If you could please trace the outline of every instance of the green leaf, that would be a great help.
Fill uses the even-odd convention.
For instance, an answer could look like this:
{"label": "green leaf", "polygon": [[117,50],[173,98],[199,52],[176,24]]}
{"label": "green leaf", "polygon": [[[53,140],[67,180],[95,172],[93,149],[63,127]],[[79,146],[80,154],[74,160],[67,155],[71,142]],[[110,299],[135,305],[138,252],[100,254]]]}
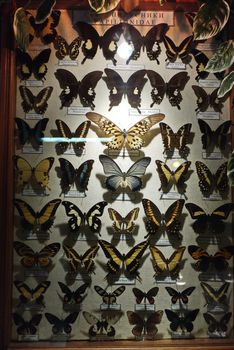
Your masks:
{"label": "green leaf", "polygon": [[204,70],[212,73],[219,72],[223,71],[231,66],[234,62],[234,40],[230,40],[225,42],[220,45],[215,53],[208,62]]}
{"label": "green leaf", "polygon": [[216,0],[214,1],[209,1],[201,5],[194,19],[193,27],[194,37],[195,40],[204,40],[210,38],[214,36],[221,31],[227,22],[230,14],[230,7],[227,0]]}
{"label": "green leaf", "polygon": [[234,71],[233,71],[227,75],[222,81],[218,91],[217,94],[218,98],[222,98],[225,94],[231,90],[234,84]]}

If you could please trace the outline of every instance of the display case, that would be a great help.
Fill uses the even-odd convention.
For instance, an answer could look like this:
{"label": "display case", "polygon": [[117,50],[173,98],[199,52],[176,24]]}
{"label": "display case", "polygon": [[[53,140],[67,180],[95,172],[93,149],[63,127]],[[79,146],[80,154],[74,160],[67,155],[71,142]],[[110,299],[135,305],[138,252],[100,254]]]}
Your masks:
{"label": "display case", "polygon": [[196,1],[169,1],[162,7],[155,1],[131,2],[136,6],[129,12],[130,2],[121,1],[118,8],[105,14],[98,14],[91,10],[86,2],[58,1],[46,23],[36,24],[35,19],[38,2],[33,0],[27,11],[30,27],[30,43],[26,51],[16,46],[12,28],[15,10],[26,3],[13,1],[1,6],[1,154],[2,158],[1,185],[1,278],[2,282],[0,331],[2,349],[73,348],[86,349],[94,347],[120,349],[154,348],[171,349],[233,349],[233,258],[232,215],[234,206],[231,187],[227,175],[227,163],[232,150],[232,91],[218,99],[217,92],[224,75],[220,72],[210,73],[204,71],[204,66],[222,42],[231,38],[228,26],[221,35],[209,40],[194,41],[191,14],[199,8]]}

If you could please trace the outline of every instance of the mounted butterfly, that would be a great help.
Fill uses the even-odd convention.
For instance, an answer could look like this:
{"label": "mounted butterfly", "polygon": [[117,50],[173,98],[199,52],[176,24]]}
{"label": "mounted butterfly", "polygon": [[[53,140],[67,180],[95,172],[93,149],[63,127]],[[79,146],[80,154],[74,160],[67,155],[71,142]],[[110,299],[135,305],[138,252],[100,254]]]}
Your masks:
{"label": "mounted butterfly", "polygon": [[[197,73],[197,75],[195,79],[198,81],[201,79],[206,79],[210,74],[209,72],[205,70],[205,68],[209,60],[209,59],[203,52],[193,48],[191,52],[194,57],[194,58],[197,63],[196,69]],[[220,80],[223,80],[224,76],[223,72],[217,72],[213,74],[215,75],[215,77]]]}
{"label": "mounted butterfly", "polygon": [[27,321],[18,313],[15,312],[12,314],[15,325],[18,326],[16,330],[17,334],[23,336],[30,335],[36,335],[38,330],[37,327],[40,323],[42,318],[42,314],[35,314]]}
{"label": "mounted butterfly", "polygon": [[[97,293],[102,297],[102,300],[105,307],[106,305],[109,310],[109,308],[111,309],[114,304],[116,306],[117,296],[118,297],[123,294],[126,288],[125,286],[121,286],[114,290],[115,291],[108,292],[104,289],[101,287],[97,285],[95,285],[94,288]],[[103,309],[103,305],[101,305],[101,309]],[[114,309],[116,310],[116,307]]]}
{"label": "mounted butterfly", "polygon": [[197,108],[194,110],[198,113],[199,112],[205,112],[210,107],[214,109],[214,111],[221,114],[224,106],[224,102],[225,102],[229,94],[225,94],[223,98],[218,98],[217,94],[218,92],[218,88],[217,88],[210,93],[212,94],[208,94],[202,87],[194,85],[192,85],[192,88],[197,98]]}
{"label": "mounted butterfly", "polygon": [[134,295],[136,299],[136,303],[139,304],[141,304],[143,300],[143,304],[146,305],[148,304],[152,305],[155,303],[155,299],[153,299],[157,296],[159,289],[158,287],[154,287],[150,289],[149,288],[148,292],[144,292],[138,288],[133,288],[132,290]]}
{"label": "mounted butterfly", "polygon": [[89,274],[94,273],[95,267],[94,259],[99,249],[99,245],[95,245],[91,247],[82,255],[77,253],[75,249],[64,244],[63,247],[67,260],[68,265],[70,270],[69,272],[77,273],[80,272],[83,274]]}
{"label": "mounted butterfly", "polygon": [[165,46],[166,50],[166,52],[167,60],[174,63],[177,59],[181,59],[181,61],[185,64],[189,64],[192,58],[191,52],[195,45],[196,45],[194,41],[193,35],[187,37],[181,42],[179,46],[176,46],[172,39],[169,36],[165,35],[163,37],[163,42]]}
{"label": "mounted butterfly", "polygon": [[50,86],[42,89],[36,96],[34,96],[30,89],[29,89],[25,86],[20,85],[22,86],[19,87],[20,94],[23,101],[22,101],[21,105],[25,113],[29,113],[32,109],[33,110],[38,114],[44,114],[47,109],[48,105],[48,101],[53,91],[53,87]]}
{"label": "mounted butterfly", "polygon": [[45,307],[44,298],[44,294],[47,290],[49,287],[51,283],[50,281],[43,281],[38,284],[35,288],[31,288],[25,283],[21,281],[16,280],[14,283],[15,287],[16,287],[20,294],[19,298],[20,302],[19,306],[23,305],[23,306],[27,307],[27,305],[30,305],[35,307]]}
{"label": "mounted butterfly", "polygon": [[227,337],[228,325],[229,322],[232,316],[232,312],[228,312],[226,313],[217,319],[217,315],[215,318],[212,314],[208,313],[203,313],[203,316],[205,320],[208,325],[208,334],[212,339],[215,335],[215,337],[219,337],[222,338]]}
{"label": "mounted butterfly", "polygon": [[175,304],[179,302],[179,305],[186,304],[184,305],[188,304],[188,296],[190,296],[192,294],[196,287],[190,287],[185,289],[181,292],[179,292],[173,288],[169,287],[165,287],[166,290],[171,297],[171,300],[172,304]]}
{"label": "mounted butterfly", "polygon": [[232,123],[231,120],[226,121],[224,122],[218,127],[214,130],[211,129],[208,123],[201,119],[198,119],[198,122],[200,130],[202,134],[201,138],[203,149],[205,149],[206,153],[210,154],[214,149],[216,147],[218,147],[221,151],[222,152],[227,151],[228,145],[228,144],[230,140],[228,133]]}
{"label": "mounted butterfly", "polygon": [[111,141],[107,142],[108,149],[119,150],[123,148],[129,148],[132,150],[138,150],[143,147],[145,142],[143,138],[153,126],[165,118],[165,114],[153,114],[146,117],[142,119],[127,130],[125,129],[121,130],[119,127],[107,118],[97,113],[92,112],[88,112],[86,115],[87,118],[93,122],[104,132],[106,136],[112,137]]}
{"label": "mounted butterfly", "polygon": [[201,285],[206,302],[206,304],[210,310],[215,309],[215,307],[217,307],[222,310],[226,310],[228,307],[228,298],[227,294],[230,284],[226,282],[221,285],[218,289],[213,287],[207,283],[201,281]]}
{"label": "mounted butterfly", "polygon": [[63,60],[67,55],[73,62],[78,57],[79,53],[79,49],[81,45],[81,41],[82,42],[80,37],[76,37],[69,45],[68,42],[61,36],[59,35],[58,34],[53,42],[54,48],[56,50],[55,54],[58,59],[61,60]]}
{"label": "mounted butterfly", "polygon": [[74,324],[78,316],[79,312],[73,312],[64,318],[60,318],[50,313],[45,313],[45,316],[47,320],[52,325],[52,333],[55,335],[64,334],[70,335],[72,330],[72,328],[71,324]]}
{"label": "mounted butterfly", "polygon": [[115,233],[126,234],[128,235],[133,233],[133,232],[136,227],[135,223],[134,221],[138,218],[139,208],[135,208],[133,209],[124,217],[117,211],[112,208],[108,208],[109,218],[113,221],[113,225],[112,226],[115,232]]}
{"label": "mounted butterfly", "polygon": [[187,332],[191,333],[194,327],[193,324],[200,310],[198,309],[190,310],[184,313],[183,315],[175,312],[165,308],[165,312],[167,317],[170,322],[170,329],[174,332],[178,332],[178,329],[180,329],[180,332],[183,334]]}
{"label": "mounted butterfly", "polygon": [[116,332],[114,327],[112,326],[114,325],[118,322],[121,316],[121,314],[120,313],[116,313],[111,315],[109,315],[105,313],[102,314],[100,319],[99,319],[95,316],[87,311],[83,311],[83,315],[85,319],[91,327],[89,329],[88,333],[90,338],[101,339],[107,339],[111,337],[114,337]]}
{"label": "mounted butterfly", "polygon": [[20,143],[20,144],[24,146],[25,144],[30,142],[32,144],[33,148],[38,149],[41,144],[42,146],[44,134],[43,131],[45,131],[47,124],[49,120],[48,118],[44,118],[40,120],[36,123],[34,127],[31,128],[27,122],[20,118],[15,118],[15,121],[18,128],[18,135]]}
{"label": "mounted butterfly", "polygon": [[83,284],[75,290],[72,291],[68,286],[63,283],[59,281],[58,280],[58,284],[61,290],[64,295],[62,298],[64,305],[71,306],[74,308],[75,305],[80,306],[86,295],[84,294],[89,284],[85,283]]}
{"label": "mounted butterfly", "polygon": [[128,319],[130,325],[134,325],[133,330],[132,328],[132,333],[137,339],[140,338],[144,338],[151,339],[155,337],[158,331],[158,329],[156,325],[160,324],[163,314],[163,310],[159,310],[151,313],[145,318],[135,312],[129,311],[127,311],[127,315]]}
{"label": "mounted butterfly", "polygon": [[105,185],[107,189],[115,192],[119,188],[124,190],[127,188],[134,192],[140,190],[142,186],[142,182],[141,178],[145,173],[147,167],[151,161],[151,157],[144,157],[138,160],[129,168],[127,172],[123,172],[114,160],[109,157],[105,155],[100,155],[99,158],[100,162],[102,163],[104,172],[107,177],[105,181]]}

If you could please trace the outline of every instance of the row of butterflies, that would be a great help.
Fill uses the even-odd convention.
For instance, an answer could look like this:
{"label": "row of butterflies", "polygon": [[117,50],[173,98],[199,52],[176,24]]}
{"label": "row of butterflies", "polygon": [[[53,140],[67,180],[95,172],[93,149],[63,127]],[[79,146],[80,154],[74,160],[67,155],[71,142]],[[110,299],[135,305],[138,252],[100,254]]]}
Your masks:
{"label": "row of butterflies", "polygon": [[[151,157],[144,157],[134,162],[126,172],[122,171],[118,164],[111,158],[106,155],[100,155],[99,159],[102,164],[106,178],[104,184],[105,188],[113,192],[119,190],[130,193],[140,191],[143,185],[142,178],[145,174],[147,168],[151,161]],[[45,193],[46,188],[50,189],[48,185],[49,183],[49,172],[54,162],[54,157],[49,157],[42,160],[33,168],[28,161],[22,157],[18,156],[14,156],[14,161],[16,172],[16,183],[19,190],[24,189],[26,185],[31,184],[36,193]],[[62,191],[65,195],[74,184],[80,193],[86,193],[92,168],[95,161],[91,159],[84,162],[76,169],[71,162],[64,158],[59,158],[60,167],[57,168],[58,177],[62,179],[60,182]],[[226,198],[229,190],[229,183],[227,175],[227,162],[222,163],[218,168],[215,173],[212,173],[206,164],[200,161],[195,162],[197,175],[199,180],[198,184],[203,196],[208,197],[215,191],[219,193],[222,198]],[[185,196],[186,188],[186,181],[190,175],[190,161],[185,161],[178,166],[175,171],[170,169],[168,165],[160,160],[156,160],[157,171],[160,179],[161,185],[159,189],[164,193],[168,193],[172,186],[176,186],[178,193]]]}
{"label": "row of butterflies", "polygon": [[[180,156],[186,158],[189,152],[187,144],[191,142],[192,136],[191,132],[192,124],[188,123],[181,126],[175,133],[169,125],[161,121],[165,118],[165,114],[152,114],[142,119],[127,130],[119,127],[106,117],[94,112],[86,113],[87,120],[79,125],[73,133],[67,124],[63,121],[59,119],[55,119],[57,137],[65,138],[64,142],[59,142],[56,147],[57,153],[60,154],[65,152],[73,144],[75,154],[79,155],[85,146],[85,142],[78,142],[72,138],[86,138],[92,122],[97,125],[106,136],[112,139],[105,144],[109,150],[120,150],[123,148],[127,148],[131,150],[139,150],[144,146],[145,142],[144,137],[148,137],[150,129],[156,124],[159,123],[160,130],[164,148],[164,152],[168,155],[172,155],[175,149],[178,150]],[[229,142],[229,132],[231,125],[231,120],[222,123],[213,131],[208,123],[201,119],[198,119],[198,124],[202,135],[201,139],[203,148],[208,153],[212,152],[214,147],[218,147],[223,153],[226,149]],[[15,118],[19,133],[19,140],[21,145],[31,142],[33,147],[37,148],[42,144],[45,130],[49,119],[45,118],[38,121],[35,126],[31,128],[27,122],[20,118]]]}
{"label": "row of butterflies", "polygon": [[[63,60],[67,55],[72,60],[76,60],[79,54],[79,50],[82,44],[82,51],[84,58],[81,63],[83,64],[87,59],[93,59],[97,52],[99,46],[102,50],[105,60],[111,60],[115,66],[118,61],[114,58],[118,51],[118,43],[122,36],[127,44],[131,47],[132,51],[127,59],[126,65],[132,60],[136,60],[140,57],[141,49],[146,49],[146,54],[151,61],[155,61],[159,64],[158,58],[161,53],[160,43],[164,43],[166,50],[167,61],[174,62],[179,58],[185,64],[189,64],[193,56],[198,64],[196,68],[198,75],[196,79],[204,79],[208,77],[209,73],[204,70],[209,58],[202,52],[196,49],[198,41],[195,42],[192,35],[187,37],[177,47],[170,37],[165,34],[170,27],[165,23],[159,24],[152,27],[144,37],[132,24],[122,23],[115,25],[108,29],[101,38],[94,27],[88,23],[79,21],[74,25],[74,29],[80,34],[70,44],[61,36],[57,34],[55,27],[59,24],[60,11],[53,11],[49,20],[42,24],[36,24],[34,17],[30,15],[29,20],[35,32],[30,34],[30,39],[33,40],[34,35],[41,38],[43,43],[47,45],[53,42],[56,56],[59,60]],[[44,79],[47,69],[45,65],[49,60],[51,49],[44,50],[33,59],[28,53],[17,49],[16,52],[20,75],[21,79],[27,79],[34,73],[35,78],[40,80]],[[219,73],[215,73],[216,78],[223,80],[223,74]]]}
{"label": "row of butterflies", "polygon": [[[68,274],[76,274],[78,273],[85,274],[91,278],[91,274],[95,272],[96,266],[94,261],[100,246],[105,256],[108,260],[105,269],[108,272],[106,278],[109,284],[112,284],[114,279],[123,273],[130,279],[137,279],[141,282],[141,278],[138,269],[143,263],[142,258],[148,246],[152,257],[151,261],[155,272],[154,278],[165,278],[167,275],[176,280],[177,277],[184,264],[182,260],[186,247],[181,246],[173,252],[169,258],[166,258],[162,252],[157,247],[150,244],[148,239],[137,244],[126,253],[122,253],[111,243],[107,241],[99,239],[96,244],[92,246],[82,254],[78,253],[73,247],[63,244],[63,247],[66,258],[64,261],[67,266],[65,268]],[[196,262],[192,266],[195,271],[203,273],[209,273],[213,276],[219,275],[223,279],[225,274],[229,269],[228,261],[234,256],[234,246],[228,246],[221,248],[214,254],[210,254],[201,247],[194,245],[188,245],[188,252]],[[45,246],[39,251],[35,252],[31,247],[20,241],[14,241],[13,246],[16,252],[21,258],[20,262],[23,267],[28,269],[37,268],[47,269],[53,266],[51,258],[55,256],[60,250],[61,244],[56,242]]]}
{"label": "row of butterflies", "polygon": [[[94,110],[95,106],[94,102],[96,95],[95,89],[101,77],[105,82],[109,91],[109,111],[114,107],[119,105],[123,98],[127,98],[129,105],[140,113],[141,101],[141,93],[146,83],[149,79],[152,88],[150,94],[152,101],[150,108],[157,104],[161,104],[166,95],[171,106],[176,107],[180,110],[180,105],[183,99],[182,92],[190,78],[187,72],[181,72],[177,73],[166,83],[162,76],[155,71],[142,69],[132,73],[125,83],[120,75],[114,70],[106,67],[104,70],[106,76],[102,78],[103,71],[93,71],[85,75],[81,81],[78,81],[75,75],[71,72],[65,69],[57,69],[54,74],[62,90],[59,96],[61,103],[60,110],[64,107],[69,107],[78,96],[83,107],[88,107]],[[34,109],[37,114],[44,114],[48,106],[48,101],[53,91],[53,87],[49,86],[44,88],[35,96],[28,87],[21,85],[19,89],[22,100],[21,106],[26,114]],[[208,94],[201,86],[195,85],[191,85],[197,98],[197,107],[195,111],[205,112],[209,106],[217,112],[222,113],[223,103],[229,95],[227,94],[221,98],[217,97],[218,88],[214,89],[212,93]],[[148,79],[145,77],[147,75]]]}

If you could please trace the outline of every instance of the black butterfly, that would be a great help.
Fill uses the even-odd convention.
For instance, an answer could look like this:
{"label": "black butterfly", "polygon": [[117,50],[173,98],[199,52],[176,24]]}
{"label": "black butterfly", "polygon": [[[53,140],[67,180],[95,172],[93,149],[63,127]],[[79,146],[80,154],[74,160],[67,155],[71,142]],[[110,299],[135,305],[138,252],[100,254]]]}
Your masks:
{"label": "black butterfly", "polygon": [[171,296],[171,300],[172,304],[176,304],[179,301],[183,303],[183,304],[187,304],[188,302],[188,296],[190,296],[195,289],[197,287],[190,287],[185,289],[181,292],[179,292],[176,290],[170,287],[165,287],[165,288],[170,296]]}
{"label": "black butterfly", "polygon": [[106,76],[102,78],[105,82],[107,86],[110,91],[109,98],[110,102],[109,107],[109,112],[114,106],[118,106],[121,102],[124,95],[125,98],[127,96],[128,101],[131,107],[137,109],[139,113],[141,113],[139,109],[141,105],[141,93],[144,86],[148,79],[144,77],[146,73],[146,70],[139,70],[135,72],[128,78],[127,82],[124,82],[121,76],[115,71],[111,69],[104,69]]}
{"label": "black butterfly", "polygon": [[194,46],[193,35],[187,37],[183,40],[179,46],[176,46],[170,37],[163,35],[163,40],[166,50],[167,59],[171,62],[175,62],[177,58],[180,58],[181,60],[184,64],[188,64],[191,60],[191,54],[190,56],[191,51]]}
{"label": "black butterfly", "polygon": [[99,232],[101,228],[101,220],[98,218],[103,215],[104,209],[108,203],[104,201],[96,203],[96,204],[91,207],[87,213],[83,213],[76,205],[68,201],[63,201],[62,204],[65,208],[67,216],[71,217],[72,218],[68,220],[69,229],[70,227],[71,232],[79,232],[80,228],[87,222],[87,224],[89,228],[92,232]]}
{"label": "black butterfly", "polygon": [[187,313],[182,316],[181,316],[175,312],[172,311],[168,309],[165,309],[165,312],[168,319],[171,323],[170,324],[170,328],[174,333],[179,327],[184,333],[184,331],[191,332],[193,329],[193,321],[195,321],[199,311],[199,309],[195,309],[187,312]]}
{"label": "black butterfly", "polygon": [[204,196],[209,196],[214,190],[218,191],[221,195],[226,193],[229,187],[229,184],[227,174],[227,162],[222,163],[218,168],[215,173],[211,173],[210,169],[202,162],[196,160],[195,164],[197,173],[199,179],[198,183],[201,191]]}
{"label": "black butterfly", "polygon": [[58,282],[59,286],[60,286],[61,290],[64,294],[63,299],[64,304],[81,304],[84,298],[84,294],[88,286],[88,285],[86,282],[75,290],[73,291],[72,292],[68,286],[61,282]]}
{"label": "black butterfly", "polygon": [[18,75],[21,80],[27,80],[34,73],[34,77],[38,80],[44,80],[46,74],[48,70],[46,65],[45,65],[49,60],[51,52],[51,49],[46,49],[42,51],[36,56],[33,59],[27,52],[21,51],[21,50],[17,48],[16,50],[17,70]]}
{"label": "black butterfly", "polygon": [[94,101],[96,95],[95,88],[102,75],[102,71],[95,71],[91,72],[84,76],[82,80],[78,81],[74,74],[67,70],[63,69],[58,69],[54,74],[59,83],[61,89],[63,89],[59,96],[61,101],[61,105],[60,110],[64,107],[69,107],[72,103],[74,99],[76,99],[79,94],[80,101],[83,107],[89,107],[93,110],[95,108]]}
{"label": "black butterfly", "polygon": [[233,313],[229,312],[227,313],[226,313],[218,320],[208,313],[204,313],[203,316],[208,325],[208,332],[211,333],[219,333],[221,337],[222,335],[222,333],[226,333],[228,329],[228,323]]}
{"label": "black butterfly", "polygon": [[108,292],[101,287],[96,285],[95,284],[94,288],[97,293],[101,296],[104,304],[111,305],[116,304],[117,297],[119,296],[124,292],[126,288],[125,286],[121,286],[116,289],[112,292]]}
{"label": "black butterfly", "polygon": [[208,305],[213,305],[215,306],[217,304],[227,304],[227,292],[230,284],[226,282],[219,287],[221,288],[215,289],[210,285],[202,281],[201,286],[204,292],[204,296]]}
{"label": "black butterfly", "polygon": [[88,312],[84,311],[83,310],[83,315],[85,319],[91,326],[89,329],[89,336],[91,337],[95,337],[99,335],[101,336],[106,335],[112,338],[115,334],[115,329],[113,325],[118,322],[121,316],[122,315],[116,313],[112,315],[108,316],[104,314],[101,315],[101,319],[96,318],[96,317]]}
{"label": "black butterfly", "polygon": [[226,147],[228,142],[228,132],[230,128],[232,123],[230,120],[226,121],[219,126],[216,130],[212,130],[209,125],[208,123],[201,119],[198,119],[198,122],[200,130],[203,134],[201,138],[203,149],[207,150],[211,150],[212,145],[214,149],[214,145],[215,146],[219,147],[221,151],[225,150]]}
{"label": "black butterfly", "polygon": [[193,225],[195,232],[202,233],[206,231],[207,230],[213,233],[219,233],[223,232],[224,228],[224,224],[223,220],[226,220],[230,214],[234,209],[234,203],[227,203],[222,205],[218,207],[209,214],[208,214],[199,206],[193,203],[186,203],[185,206],[189,212],[192,219],[196,221]]}
{"label": "black butterfly", "polygon": [[151,96],[153,102],[151,103],[150,107],[154,107],[154,104],[161,104],[162,101],[165,95],[167,96],[172,107],[176,106],[180,111],[180,105],[182,98],[181,91],[183,91],[187,83],[190,78],[187,72],[181,72],[177,73],[166,83],[161,75],[155,71],[151,70],[147,70],[147,75],[150,81],[152,87]]}
{"label": "black butterfly", "polygon": [[42,314],[35,314],[34,317],[33,315],[29,321],[25,321],[23,317],[19,314],[17,313],[13,313],[13,319],[16,326],[18,326],[16,332],[17,330],[17,334],[22,335],[32,335],[36,334],[37,330],[37,328],[36,328],[39,324],[42,318]]}
{"label": "black butterfly", "polygon": [[217,272],[221,273],[228,267],[228,263],[227,260],[230,260],[234,255],[234,246],[227,246],[222,248],[213,255],[208,254],[205,250],[198,246],[194,245],[189,245],[188,247],[188,251],[192,258],[197,261],[194,265],[194,269],[197,271],[205,272],[209,270],[210,268],[214,268]]}
{"label": "black butterfly", "polygon": [[145,303],[148,301],[149,304],[154,304],[155,301],[154,298],[155,297],[157,296],[159,289],[158,287],[154,287],[149,290],[147,291],[149,292],[144,292],[137,288],[133,288],[132,290],[134,295],[135,295],[136,299],[136,303],[139,304],[144,300],[144,304]]}
{"label": "black butterfly", "polygon": [[91,173],[93,166],[94,160],[88,160],[84,162],[80,165],[78,169],[75,169],[71,162],[64,158],[59,158],[60,167],[61,171],[61,187],[63,192],[65,192],[69,191],[71,186],[75,184],[78,190],[83,192],[87,190],[88,190],[88,184]]}
{"label": "black butterfly", "polygon": [[46,20],[51,14],[53,9],[56,4],[56,0],[42,0],[42,1],[37,9],[35,20],[35,23],[40,24],[40,23],[44,23]]}
{"label": "black butterfly", "polygon": [[29,126],[27,122],[20,118],[15,118],[15,121],[19,131],[19,140],[22,146],[23,145],[24,145],[30,141],[33,145],[37,146],[42,144],[44,135],[43,131],[46,129],[47,124],[49,120],[48,118],[44,118],[38,121],[34,127],[32,128]]}
{"label": "black butterfly", "polygon": [[209,106],[214,109],[215,112],[222,113],[223,103],[226,99],[226,95],[222,98],[218,98],[217,96],[218,88],[214,89],[211,94],[208,94],[202,87],[194,85],[192,85],[192,87],[197,97],[197,107],[195,111],[198,112],[205,112],[208,108]]}
{"label": "black butterfly", "polygon": [[58,35],[55,39],[53,43],[54,47],[56,51],[55,53],[56,57],[60,60],[62,60],[67,56],[69,56],[71,60],[75,60],[78,57],[80,45],[81,45],[81,38],[79,37],[75,38],[69,45],[67,42],[63,37]]}
{"label": "black butterfly", "polygon": [[[59,119],[56,119],[55,121],[60,137],[67,138],[67,139],[78,138],[86,138],[87,135],[90,127],[91,122],[90,121],[86,121],[80,124],[77,128],[73,134],[70,129],[65,122]],[[85,143],[84,141],[80,142],[73,142],[73,146],[75,153],[77,153],[84,149]],[[67,141],[57,143],[58,148],[61,152],[65,152],[67,149],[69,145],[69,140],[65,140]]]}
{"label": "black butterfly", "polygon": [[[53,42],[57,34],[56,28],[59,23],[61,12],[59,11],[52,11],[51,15],[44,21],[41,23],[37,23],[35,17],[27,11],[27,13],[29,17],[29,21],[34,31],[34,35],[39,38],[40,38],[43,43],[47,45]],[[30,38],[33,39],[33,38],[34,37]]]}
{"label": "black butterfly", "polygon": [[54,334],[63,333],[70,334],[72,330],[71,324],[73,324],[76,320],[78,316],[79,312],[74,312],[70,314],[66,317],[67,318],[61,319],[54,315],[50,313],[45,313],[45,316],[49,323],[53,325],[52,329],[52,333]]}
{"label": "black butterfly", "polygon": [[[202,52],[194,48],[191,51],[192,55],[193,53],[194,58],[198,64],[196,67],[196,70],[198,74],[195,79],[198,81],[200,79],[206,79],[209,75],[210,74],[209,72],[205,70],[205,68],[209,60],[209,58]],[[217,72],[213,74],[215,75],[217,79],[222,80],[223,80],[224,76],[224,73],[222,72]]]}
{"label": "black butterfly", "polygon": [[49,87],[43,88],[35,97],[33,94],[26,86],[20,86],[19,88],[20,94],[23,100],[21,104],[23,109],[25,113],[27,113],[31,110],[35,110],[36,113],[40,114],[44,114],[48,106],[47,100],[48,101],[52,93],[53,89],[53,87]]}
{"label": "black butterfly", "polygon": [[20,293],[19,299],[22,304],[25,304],[29,302],[34,302],[38,304],[39,305],[45,306],[44,303],[44,294],[50,285],[51,281],[44,281],[40,283],[34,288],[30,288],[28,285],[21,281],[14,281],[14,284],[17,289]]}
{"label": "black butterfly", "polygon": [[162,315],[163,317],[163,313],[162,309],[157,311],[149,314],[146,319],[140,315],[135,312],[129,311],[127,311],[127,315],[129,322],[130,325],[134,325],[133,329],[132,330],[132,334],[137,337],[147,336],[152,337],[156,336],[158,329],[156,325],[161,323]]}

